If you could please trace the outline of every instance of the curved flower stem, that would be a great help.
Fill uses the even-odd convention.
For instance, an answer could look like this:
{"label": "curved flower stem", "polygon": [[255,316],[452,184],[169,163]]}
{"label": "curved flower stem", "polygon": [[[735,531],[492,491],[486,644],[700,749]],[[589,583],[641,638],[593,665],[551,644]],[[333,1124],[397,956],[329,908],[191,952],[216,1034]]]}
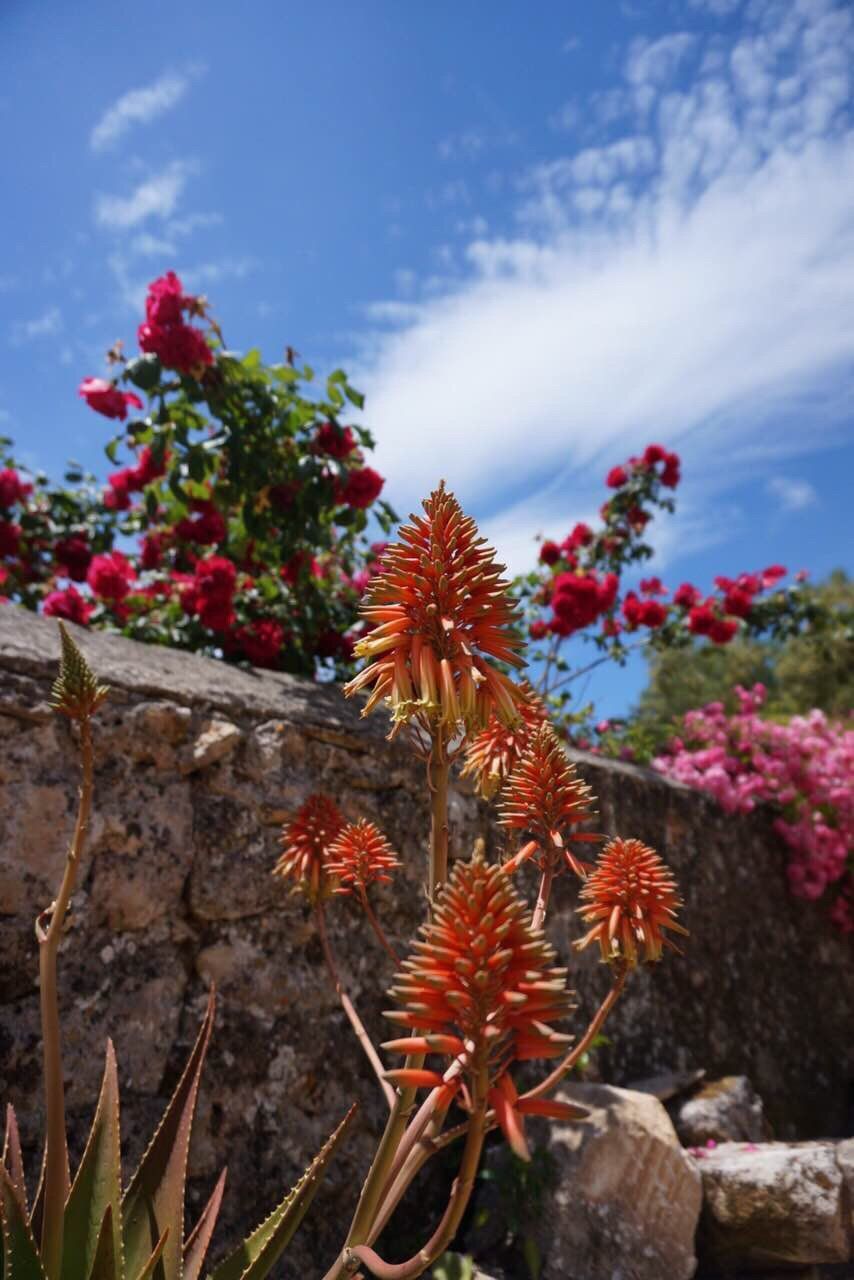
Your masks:
{"label": "curved flower stem", "polygon": [[353,1003],[340,982],[328,939],[322,900],[318,899],[315,910],[317,929],[330,978],[344,1010],[359,1041],[374,1071],[390,1109],[394,1107],[396,1095],[394,1089],[383,1077],[385,1069],[365,1027],[358,1014]]}
{"label": "curved flower stem", "polygon": [[359,887],[361,902],[369,922],[380,944],[397,967],[400,963],[399,958],[387,938],[383,929],[370,904],[365,886],[361,882]]}
{"label": "curved flower stem", "polygon": [[57,982],[57,954],[68,907],[75,885],[79,861],[89,823],[93,790],[93,756],[90,721],[85,715],[80,721],[81,781],[76,825],[68,851],[60,890],[53,905],[38,917],[35,928],[39,948],[41,1021],[42,1025],[46,1112],[46,1150],[42,1236],[42,1259],[48,1280],[58,1280],[61,1268],[65,1200],[70,1186],[65,1117],[64,1090]]}
{"label": "curved flower stem", "polygon": [[422,1249],[405,1262],[394,1264],[387,1263],[368,1245],[355,1245],[344,1251],[352,1258],[356,1259],[381,1280],[412,1280],[421,1275],[450,1244],[458,1229],[468,1203],[476,1175],[486,1130],[486,1070],[484,1066],[477,1091],[480,1095],[469,1123],[467,1137],[458,1175],[454,1182],[448,1205],[436,1230]]}
{"label": "curved flower stem", "polygon": [[595,1038],[623,990],[629,969],[624,964],[620,964],[611,989],[603,1001],[584,1035],[575,1047],[547,1077],[533,1088],[521,1095],[521,1099],[536,1098],[548,1093],[559,1084],[561,1080],[576,1064]]}
{"label": "curved flower stem", "polygon": [[447,878],[448,864],[448,786],[450,765],[443,730],[439,728],[434,731],[428,766],[428,779],[431,796],[431,828],[428,888],[430,904],[434,902],[438,890]]}
{"label": "curved flower stem", "polygon": [[542,929],[544,925],[554,874],[554,863],[549,859],[544,866],[541,877],[536,904],[532,920],[532,929],[537,930]]}

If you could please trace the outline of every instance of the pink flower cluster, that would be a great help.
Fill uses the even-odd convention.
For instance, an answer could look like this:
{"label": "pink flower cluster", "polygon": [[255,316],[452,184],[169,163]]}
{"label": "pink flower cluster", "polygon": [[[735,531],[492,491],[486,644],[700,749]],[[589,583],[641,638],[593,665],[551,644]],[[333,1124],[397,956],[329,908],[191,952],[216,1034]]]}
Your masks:
{"label": "pink flower cluster", "polygon": [[817,900],[832,886],[837,890],[830,917],[845,932],[854,932],[854,880],[850,861],[854,846],[854,731],[830,720],[818,709],[781,724],[762,719],[759,714],[766,697],[765,687],[759,683],[749,691],[736,687],[740,710],[729,716],[719,701],[687,713],[683,719],[684,736],[671,741],[668,754],[655,759],[652,766],[675,781],[710,792],[728,813],[752,811],[758,803],[771,802],[779,811],[773,826],[789,848],[788,880],[795,896]]}

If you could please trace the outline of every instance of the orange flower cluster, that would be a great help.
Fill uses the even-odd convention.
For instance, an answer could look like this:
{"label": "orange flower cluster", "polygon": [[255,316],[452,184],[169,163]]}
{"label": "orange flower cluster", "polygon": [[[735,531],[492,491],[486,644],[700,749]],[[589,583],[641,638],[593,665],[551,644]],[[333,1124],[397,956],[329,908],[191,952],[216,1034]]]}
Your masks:
{"label": "orange flower cluster", "polygon": [[324,794],[311,794],[283,828],[281,840],[284,849],[272,874],[285,878],[293,878],[299,887],[306,891],[313,903],[331,891],[328,864],[328,851],[344,824],[344,818],[333,801]]}
{"label": "orange flower cluster", "polygon": [[372,882],[388,883],[392,879],[388,872],[398,868],[401,864],[388,841],[376,825],[364,819],[360,819],[357,823],[348,824],[341,830],[333,844],[327,850],[326,872],[337,880],[336,893],[347,894],[364,889]]}
{"label": "orange flower cluster", "polygon": [[422,937],[397,976],[391,994],[402,1007],[383,1016],[417,1034],[385,1043],[384,1048],[408,1057],[435,1054],[451,1056],[460,1073],[447,1081],[440,1072],[408,1067],[385,1074],[396,1085],[461,1089],[466,1106],[478,1080],[485,1078],[490,1098],[500,1097],[496,1113],[510,1140],[524,1153],[512,1127],[526,1108],[520,1100],[518,1107],[507,1071],[512,1061],[563,1056],[571,1037],[556,1032],[549,1024],[566,1017],[574,1007],[565,983],[566,970],[555,966],[556,953],[540,931],[533,932],[526,905],[498,866],[490,866],[477,854],[469,863],[457,862],[436,904],[433,920],[422,927]]}
{"label": "orange flower cluster", "polygon": [[485,799],[490,799],[515,768],[533,732],[548,720],[548,711],[543,701],[527,681],[523,679],[518,686],[521,697],[517,707],[521,718],[516,724],[509,726],[493,713],[484,729],[468,742],[465,752],[465,763],[460,776],[474,778],[479,791]]}
{"label": "orange flower cluster", "polygon": [[355,647],[355,654],[371,661],[344,689],[347,697],[371,686],[363,714],[369,713],[383,698],[391,706],[395,727],[417,716],[431,729],[442,725],[451,736],[461,725],[470,730],[485,725],[493,711],[508,725],[517,719],[518,688],[488,658],[521,668],[523,640],[514,629],[517,614],[493,551],[479,535],[474,519],[465,515],[455,497],[440,485],[423,504],[425,516],[411,515],[411,523],[400,528],[398,541],[384,551],[381,573],[372,578],[361,613],[374,627]]}
{"label": "orange flower cluster", "polygon": [[664,946],[678,952],[679,948],[661,931],[670,929],[685,935],[688,931],[675,919],[677,909],[682,905],[672,873],[655,851],[638,840],[615,838],[608,843],[580,893],[583,904],[578,909],[585,923],[594,923],[588,933],[574,945],[579,951],[595,940],[599,942],[602,958],[607,961],[622,958],[632,969],[640,958],[649,961],[659,960]]}
{"label": "orange flower cluster", "polygon": [[556,862],[562,857],[571,870],[583,878],[590,866],[575,857],[569,847],[569,842],[597,842],[603,838],[599,834],[578,832],[575,828],[597,816],[591,805],[595,799],[590,789],[580,778],[551,727],[545,723],[533,732],[517,765],[506,784],[499,800],[499,823],[505,827],[529,833],[529,839],[516,854],[503,864],[504,873],[510,874],[535,854],[541,866]]}

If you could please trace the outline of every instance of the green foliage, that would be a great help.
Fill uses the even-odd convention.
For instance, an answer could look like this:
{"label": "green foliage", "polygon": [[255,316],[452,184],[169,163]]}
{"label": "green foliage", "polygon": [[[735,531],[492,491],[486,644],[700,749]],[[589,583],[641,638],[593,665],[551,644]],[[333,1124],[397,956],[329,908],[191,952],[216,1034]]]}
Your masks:
{"label": "green foliage", "polygon": [[474,1273],[474,1261],[470,1256],[446,1251],[438,1260],[430,1273],[434,1280],[472,1280]]}
{"label": "green foliage", "polygon": [[854,709],[854,583],[839,569],[824,582],[804,589],[805,607],[813,622],[807,629],[780,639],[739,639],[724,648],[700,643],[681,650],[659,650],[650,659],[650,677],[632,720],[633,745],[648,756],[654,753],[674,731],[674,726],[686,711],[720,700],[729,712],[737,710],[732,688],[737,684],[748,688],[760,682],[769,690],[763,714],[777,720],[818,708],[833,716],[842,716]]}

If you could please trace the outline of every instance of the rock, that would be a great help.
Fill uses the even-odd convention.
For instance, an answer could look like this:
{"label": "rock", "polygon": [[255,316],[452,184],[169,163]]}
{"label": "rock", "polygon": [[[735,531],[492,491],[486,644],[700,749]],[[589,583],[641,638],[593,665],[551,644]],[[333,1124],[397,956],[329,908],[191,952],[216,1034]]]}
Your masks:
{"label": "rock", "polygon": [[191,773],[209,766],[222,760],[233,751],[243,736],[239,727],[228,720],[213,719],[206,723],[193,744],[190,758],[184,762],[182,772]]}
{"label": "rock", "polygon": [[852,1238],[852,1251],[854,1251],[854,1139],[849,1139],[838,1144],[836,1150],[837,1162],[841,1170],[846,1190],[849,1209],[848,1228]]}
{"label": "rock", "polygon": [[660,1101],[665,1102],[694,1089],[704,1078],[706,1073],[702,1068],[697,1070],[676,1072],[670,1071],[643,1079],[630,1082],[626,1087],[633,1090],[650,1094]]}
{"label": "rock", "polygon": [[759,1142],[771,1136],[763,1111],[763,1105],[746,1076],[728,1076],[718,1080],[709,1082],[693,1097],[677,1106],[674,1124],[680,1138],[685,1146],[702,1146],[709,1140],[720,1142]]}
{"label": "rock", "polygon": [[704,1262],[724,1268],[738,1266],[754,1269],[779,1265],[801,1266],[847,1262],[851,1255],[851,1225],[842,1169],[837,1159],[836,1144],[825,1142],[791,1144],[774,1142],[757,1146],[726,1143],[706,1152],[696,1161],[702,1175],[704,1202],[699,1246]]}
{"label": "rock", "polygon": [[598,1085],[570,1085],[556,1095],[591,1109],[587,1119],[571,1124],[553,1124],[549,1129],[548,1150],[556,1163],[557,1187],[544,1207],[539,1242],[545,1260],[543,1280],[663,1280],[688,1280],[695,1272],[694,1238],[701,1207],[701,1179],[695,1163],[683,1152],[663,1105],[649,1094]]}

